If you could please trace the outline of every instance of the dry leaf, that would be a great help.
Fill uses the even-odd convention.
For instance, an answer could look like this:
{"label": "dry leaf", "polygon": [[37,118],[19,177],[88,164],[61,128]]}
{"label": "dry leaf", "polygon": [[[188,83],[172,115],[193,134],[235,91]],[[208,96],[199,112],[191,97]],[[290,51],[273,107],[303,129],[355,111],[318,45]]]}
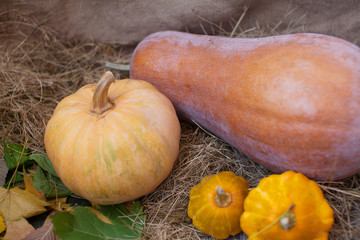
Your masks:
{"label": "dry leaf", "polygon": [[2,215],[2,213],[0,210],[0,233],[1,233],[6,230],[6,227],[4,219]]}
{"label": "dry leaf", "polygon": [[7,224],[7,230],[4,238],[2,239],[7,240],[20,240],[27,236],[27,235],[35,230],[32,225],[31,226],[25,218],[21,218],[15,221],[9,221]]}
{"label": "dry leaf", "polygon": [[0,187],[0,211],[2,211],[4,219],[8,222],[9,221],[16,221],[22,217],[26,218],[40,214],[46,211],[45,206],[49,206],[49,203],[43,200],[36,195],[26,190],[21,190],[20,188],[16,187],[9,190],[2,187]]}
{"label": "dry leaf", "polygon": [[67,211],[73,208],[71,205],[71,204],[66,203],[67,197],[62,197],[64,198],[58,198],[50,200],[47,202],[50,204],[49,207],[56,211]]}
{"label": "dry leaf", "polygon": [[29,234],[24,238],[21,240],[40,240],[38,239],[45,240],[60,240],[60,238],[56,236],[53,230],[54,228],[50,216],[53,214],[50,214],[45,221],[42,227],[39,228]]}

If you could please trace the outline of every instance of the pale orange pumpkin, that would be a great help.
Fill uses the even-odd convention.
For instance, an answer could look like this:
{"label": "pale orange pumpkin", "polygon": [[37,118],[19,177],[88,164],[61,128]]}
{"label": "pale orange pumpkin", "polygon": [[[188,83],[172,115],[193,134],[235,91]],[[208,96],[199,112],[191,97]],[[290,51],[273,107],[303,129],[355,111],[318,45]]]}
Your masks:
{"label": "pale orange pumpkin", "polygon": [[75,93],[65,98],[59,103],[47,125],[44,140],[46,151],[57,173],[64,183],[72,192],[98,204],[116,204],[135,199],[151,192],[168,176],[178,155],[180,135],[180,125],[172,103],[152,85],[144,81],[128,79],[116,80],[111,72],[105,72],[98,84],[85,85]]}

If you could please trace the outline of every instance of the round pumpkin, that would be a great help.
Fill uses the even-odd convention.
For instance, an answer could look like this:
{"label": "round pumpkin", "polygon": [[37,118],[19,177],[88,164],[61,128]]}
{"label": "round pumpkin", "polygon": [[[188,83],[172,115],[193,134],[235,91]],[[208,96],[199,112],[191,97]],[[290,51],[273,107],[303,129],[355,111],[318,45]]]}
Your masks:
{"label": "round pumpkin", "polygon": [[243,206],[244,200],[248,193],[249,185],[245,179],[229,171],[225,171],[218,174],[203,178],[200,183],[191,189],[189,195],[190,199],[188,207],[188,215],[193,221],[194,226],[201,231],[218,239],[225,239],[229,237],[229,235],[235,235],[241,232],[240,223],[240,217],[243,211]]}
{"label": "round pumpkin", "polygon": [[111,72],[106,72],[98,83],[86,85],[73,94],[63,99],[57,106],[47,125],[44,138],[46,151],[57,173],[64,183],[72,192],[98,204],[116,204],[135,199],[151,192],[168,176],[178,155],[180,135],[180,124],[172,103],[152,85],[144,81],[130,79],[116,80]]}
{"label": "round pumpkin", "polygon": [[315,181],[309,179],[301,173],[296,173],[292,171],[288,171],[280,175],[275,174],[268,177],[264,178],[259,182],[258,186],[250,191],[244,203],[244,213],[242,214],[240,222],[242,230],[248,235],[249,239],[258,240],[276,240],[280,239],[295,240],[306,239],[327,240],[329,231],[334,221],[332,209],[326,201],[320,188]]}

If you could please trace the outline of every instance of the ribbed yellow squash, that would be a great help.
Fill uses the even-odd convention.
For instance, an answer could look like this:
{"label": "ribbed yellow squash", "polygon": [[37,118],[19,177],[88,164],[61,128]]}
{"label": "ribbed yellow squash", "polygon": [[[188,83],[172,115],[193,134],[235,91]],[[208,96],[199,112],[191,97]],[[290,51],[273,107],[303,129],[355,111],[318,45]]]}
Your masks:
{"label": "ribbed yellow squash", "polygon": [[301,173],[296,173],[292,171],[288,171],[280,175],[275,174],[262,179],[259,183],[257,187],[251,190],[244,203],[244,212],[241,217],[240,221],[242,230],[248,235],[249,239],[258,240],[327,240],[329,231],[334,221],[333,215],[333,211],[325,199],[321,190],[315,181],[309,179]]}
{"label": "ribbed yellow squash", "polygon": [[226,239],[231,235],[235,235],[241,232],[240,225],[240,217],[243,211],[243,206],[244,200],[248,193],[249,185],[245,179],[229,171],[225,171],[215,175],[205,177],[200,183],[191,189],[189,195],[190,199],[188,207],[188,215],[193,221],[194,226],[201,231],[218,239]]}
{"label": "ribbed yellow squash", "polygon": [[64,183],[72,192],[98,204],[115,204],[135,199],[151,192],[168,176],[178,155],[180,135],[180,125],[172,103],[152,85],[144,81],[128,79],[116,80],[111,72],[106,72],[98,83],[84,86],[75,93],[65,98],[59,103],[47,125],[44,140],[46,151],[57,173]]}

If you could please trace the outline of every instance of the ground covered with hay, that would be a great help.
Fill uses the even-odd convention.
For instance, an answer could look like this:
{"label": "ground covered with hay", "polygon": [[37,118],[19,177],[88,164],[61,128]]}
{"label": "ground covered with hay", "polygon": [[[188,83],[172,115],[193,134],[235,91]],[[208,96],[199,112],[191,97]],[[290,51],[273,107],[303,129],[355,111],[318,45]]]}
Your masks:
{"label": "ground covered with hay", "polygon": [[[100,76],[106,71],[110,69],[105,66],[106,61],[121,64],[128,64],[134,46],[124,46],[98,43],[94,42],[66,43],[57,40],[48,29],[38,26],[34,36],[9,30],[10,23],[3,22],[0,26],[0,39],[2,39],[0,47],[0,134],[1,142],[8,141],[14,143],[23,144],[28,138],[28,145],[33,151],[44,153],[43,136],[46,124],[58,102],[66,96],[74,92],[85,84],[97,82]],[[153,192],[147,196],[140,199],[147,217],[146,226],[144,232],[144,239],[209,239],[209,237],[201,233],[192,226],[191,221],[186,215],[189,189],[199,183],[204,176],[228,170],[244,177],[249,183],[251,187],[255,187],[260,180],[272,173],[240,153],[220,139],[193,123],[181,122],[182,132],[180,153],[171,175]],[[330,232],[330,239],[360,239],[360,173],[344,180],[319,182],[327,200],[333,208],[335,215],[335,222]],[[213,31],[206,33],[236,37],[260,37],[270,35],[289,33],[292,26],[278,33],[276,28],[255,26],[251,29],[243,30],[233,21],[233,31],[225,31],[219,26],[213,24]],[[128,72],[111,69],[118,79],[128,77]],[[233,239],[247,239],[244,235],[240,234]],[[0,150],[0,160],[3,161],[3,149],[1,145]],[[35,23],[26,22],[31,25]]]}

